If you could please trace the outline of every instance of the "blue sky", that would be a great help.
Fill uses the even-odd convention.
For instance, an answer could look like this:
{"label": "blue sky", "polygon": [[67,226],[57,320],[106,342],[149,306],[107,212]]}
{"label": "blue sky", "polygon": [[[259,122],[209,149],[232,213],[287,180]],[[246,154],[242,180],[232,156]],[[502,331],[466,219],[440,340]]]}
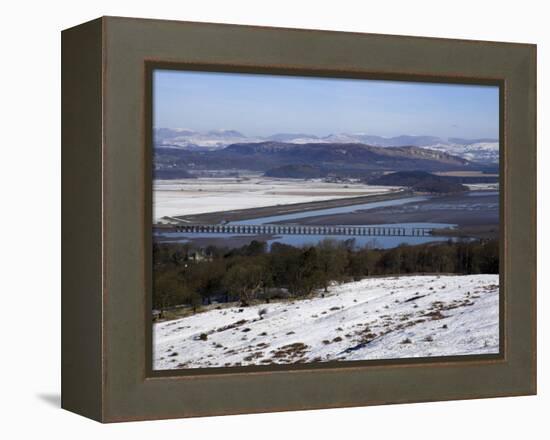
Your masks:
{"label": "blue sky", "polygon": [[265,136],[277,133],[304,133],[323,136],[333,133],[365,133],[382,136],[411,135],[431,135],[445,137],[479,138],[484,137],[499,138],[499,95],[497,87],[447,84],[303,77],[272,75],[199,72],[166,70],[155,70],[153,80],[153,103],[154,127],[185,128],[200,131],[219,129],[234,129],[250,136]]}

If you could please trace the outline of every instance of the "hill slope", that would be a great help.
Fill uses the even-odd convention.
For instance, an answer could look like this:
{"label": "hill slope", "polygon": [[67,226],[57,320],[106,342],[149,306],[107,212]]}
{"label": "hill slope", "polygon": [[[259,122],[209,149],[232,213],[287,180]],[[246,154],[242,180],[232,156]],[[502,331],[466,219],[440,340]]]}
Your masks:
{"label": "hill slope", "polygon": [[[412,276],[373,278],[332,287],[328,295],[299,301],[266,304],[242,308],[215,309],[177,320],[154,324],[154,369],[163,369],[299,363],[320,361],[380,359],[498,353],[499,349],[499,282],[498,275],[466,275],[462,276]],[[260,318],[258,312],[263,308],[267,312]]]}
{"label": "hill slope", "polygon": [[384,175],[374,179],[369,180],[369,184],[376,185],[403,186],[408,187],[416,191],[438,193],[452,193],[466,191],[469,189],[460,183],[455,181],[453,177],[440,176],[422,171],[402,171]]}

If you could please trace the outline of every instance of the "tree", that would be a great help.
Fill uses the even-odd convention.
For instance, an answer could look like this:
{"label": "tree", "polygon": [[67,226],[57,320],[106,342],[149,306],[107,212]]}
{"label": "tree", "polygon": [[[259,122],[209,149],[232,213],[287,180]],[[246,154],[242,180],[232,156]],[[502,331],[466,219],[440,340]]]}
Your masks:
{"label": "tree", "polygon": [[169,268],[162,271],[158,271],[154,273],[153,282],[153,307],[161,311],[171,306],[186,304],[192,306],[194,313],[202,302],[201,296],[194,286],[179,272],[174,268]]}
{"label": "tree", "polygon": [[209,262],[205,262],[191,263],[182,273],[184,279],[188,285],[192,286],[194,291],[196,292],[209,303],[212,296],[223,292],[222,280],[225,274],[226,269],[224,261],[220,259]]}
{"label": "tree", "polygon": [[246,247],[245,254],[248,256],[258,256],[264,254],[265,254],[266,250],[267,250],[267,246],[266,242],[254,240]]}
{"label": "tree", "polygon": [[247,264],[243,262],[242,264],[236,264],[228,269],[222,281],[223,285],[231,292],[236,292],[238,295],[240,300],[243,305],[248,305],[262,286],[263,277],[262,274],[262,267],[257,264]]}
{"label": "tree", "polygon": [[400,272],[400,256],[401,250],[390,249],[384,252],[378,263],[382,274],[388,273],[397,274],[401,273]]}
{"label": "tree", "polygon": [[321,241],[317,247],[318,251],[318,264],[320,272],[320,281],[326,293],[328,290],[328,286],[331,281],[340,281],[342,278],[348,263],[348,252],[345,247],[345,246],[332,239],[326,239]]}
{"label": "tree", "polygon": [[177,295],[178,289],[178,283],[172,271],[165,271],[160,273],[156,273],[154,277],[154,282],[153,307],[161,311],[165,309],[170,305],[174,305],[174,301]]}
{"label": "tree", "polygon": [[499,246],[497,240],[490,240],[482,244],[480,251],[480,269],[482,273],[488,273],[499,274]]}
{"label": "tree", "polygon": [[318,252],[316,247],[309,247],[302,250],[294,259],[295,261],[289,269],[289,290],[296,295],[302,296],[311,294],[315,288],[323,287],[323,273],[319,266],[319,261]]}
{"label": "tree", "polygon": [[202,302],[202,298],[200,294],[199,293],[195,291],[190,290],[186,292],[186,298],[185,302],[191,306],[193,310],[194,313],[196,313],[198,308],[201,306]]}

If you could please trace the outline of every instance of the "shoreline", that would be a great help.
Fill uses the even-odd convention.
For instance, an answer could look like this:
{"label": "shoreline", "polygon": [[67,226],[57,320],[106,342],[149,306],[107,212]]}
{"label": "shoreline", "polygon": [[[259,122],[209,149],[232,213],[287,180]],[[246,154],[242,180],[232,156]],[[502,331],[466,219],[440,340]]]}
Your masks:
{"label": "shoreline", "polygon": [[[386,224],[390,226],[394,223],[439,223],[456,224],[456,228],[445,228],[433,230],[436,237],[445,236],[460,238],[475,238],[482,239],[499,237],[499,226],[491,216],[484,212],[458,211],[451,209],[405,212],[400,208],[393,208],[379,208],[351,213],[328,214],[294,219],[290,221],[275,221],[274,224],[315,225],[355,225]],[[393,200],[398,200],[417,195],[423,195],[407,189],[403,189],[385,194],[377,194],[357,197],[262,207],[179,216],[171,217],[181,223],[204,224],[221,224],[265,217],[289,215],[306,212]],[[159,233],[173,231],[177,224],[153,224],[153,230]],[[434,202],[430,201],[420,202],[418,206],[428,206]],[[446,195],[440,195],[439,200],[445,202]],[[246,241],[245,237],[239,237],[242,241]]]}
{"label": "shoreline", "polygon": [[[412,196],[415,192],[408,190],[400,190],[384,194],[378,194],[362,196],[292,204],[224,211],[218,211],[210,213],[175,216],[170,217],[184,223],[203,224],[218,224],[223,221],[230,222],[252,219],[271,216],[284,215],[296,213],[349,206],[373,202],[377,202],[389,200],[395,200]],[[160,229],[169,229],[175,225],[170,225],[154,224],[153,227]]]}

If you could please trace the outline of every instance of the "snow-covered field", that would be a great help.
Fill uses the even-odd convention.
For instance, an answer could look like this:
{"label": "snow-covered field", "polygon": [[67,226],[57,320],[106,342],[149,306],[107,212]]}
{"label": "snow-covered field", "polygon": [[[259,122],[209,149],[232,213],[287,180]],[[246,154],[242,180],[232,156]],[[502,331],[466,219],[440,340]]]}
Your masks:
{"label": "snow-covered field", "polygon": [[475,191],[500,190],[499,189],[499,184],[498,182],[496,183],[490,183],[470,184],[466,184],[466,185],[470,190]]}
{"label": "snow-covered field", "polygon": [[[237,307],[214,309],[185,318],[153,324],[154,366],[156,370],[187,368],[298,363],[343,360],[360,360],[499,353],[499,275],[426,276],[377,277],[331,287],[328,294],[310,299],[266,304],[242,308]],[[260,317],[261,309],[266,313]]]}
{"label": "snow-covered field", "polygon": [[160,220],[165,216],[187,215],[228,210],[242,209],[326,200],[333,199],[385,193],[391,191],[395,187],[371,186],[361,183],[330,183],[319,180],[312,180],[308,181],[292,179],[278,179],[255,176],[246,179],[240,178],[207,178],[172,180],[158,180],[154,182],[154,221]]}

